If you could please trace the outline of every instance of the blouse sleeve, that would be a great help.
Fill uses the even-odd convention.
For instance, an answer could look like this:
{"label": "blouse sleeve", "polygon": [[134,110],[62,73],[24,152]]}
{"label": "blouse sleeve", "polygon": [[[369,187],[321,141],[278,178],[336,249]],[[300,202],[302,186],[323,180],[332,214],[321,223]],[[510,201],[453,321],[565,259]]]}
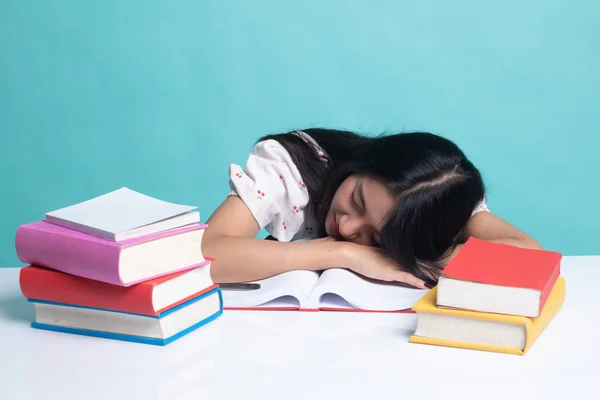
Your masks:
{"label": "blouse sleeve", "polygon": [[490,211],[486,203],[486,197],[484,196],[483,200],[476,206],[472,213],[472,216],[480,212],[484,211],[488,212]]}
{"label": "blouse sleeve", "polygon": [[229,182],[231,190],[230,195],[235,195],[241,198],[249,209],[261,229],[265,228],[271,235],[281,241],[290,241],[299,230],[304,221],[304,210],[309,200],[307,189],[299,172],[287,151],[276,141],[271,139],[258,143],[250,153],[245,168],[235,164],[230,165],[230,178]]}

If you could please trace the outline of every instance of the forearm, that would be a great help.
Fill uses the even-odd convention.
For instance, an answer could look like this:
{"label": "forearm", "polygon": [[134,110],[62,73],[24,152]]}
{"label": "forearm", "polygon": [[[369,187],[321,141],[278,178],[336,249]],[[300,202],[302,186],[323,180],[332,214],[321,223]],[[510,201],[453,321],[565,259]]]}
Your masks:
{"label": "forearm", "polygon": [[[535,249],[539,250],[543,250],[543,248],[537,241],[530,237],[522,237],[518,238],[510,237],[504,238],[490,238],[482,239],[489,242],[510,245],[523,248]],[[456,256],[461,249],[462,249],[463,245],[461,244],[453,248],[452,251],[438,260],[443,267],[447,266],[450,261]]]}
{"label": "forearm", "polygon": [[204,241],[202,247],[203,254],[217,259],[211,266],[211,273],[213,280],[217,283],[244,282],[262,279],[292,270],[319,270],[344,266],[345,248],[345,243],[332,241],[317,240],[302,242],[281,242],[244,237],[224,236],[217,236]]}
{"label": "forearm", "polygon": [[523,248],[535,249],[539,250],[543,250],[543,248],[537,241],[532,238],[528,237],[524,237],[518,238],[507,237],[507,238],[488,239],[489,242],[504,244],[510,245]]}
{"label": "forearm", "polygon": [[542,246],[531,236],[495,215],[488,212],[479,212],[468,221],[464,234],[464,240],[473,237],[491,242],[512,245],[517,247],[543,250]]}

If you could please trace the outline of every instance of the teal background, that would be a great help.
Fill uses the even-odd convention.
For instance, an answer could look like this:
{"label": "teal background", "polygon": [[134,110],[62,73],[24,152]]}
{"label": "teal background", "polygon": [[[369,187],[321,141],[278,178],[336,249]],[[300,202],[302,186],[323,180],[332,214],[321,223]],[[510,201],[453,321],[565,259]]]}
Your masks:
{"label": "teal background", "polygon": [[170,201],[198,205],[205,220],[224,198],[228,190],[228,163],[243,163],[255,140],[263,134],[313,126],[344,128],[370,133],[428,129],[458,142],[482,170],[489,189],[489,204],[494,212],[535,236],[543,245],[569,255],[600,254],[597,165],[600,79],[600,3],[594,0],[568,1],[351,1],[158,1],[0,0],[0,262],[2,266],[20,265],[14,250],[14,234],[18,225],[43,218],[44,213],[125,186]]}

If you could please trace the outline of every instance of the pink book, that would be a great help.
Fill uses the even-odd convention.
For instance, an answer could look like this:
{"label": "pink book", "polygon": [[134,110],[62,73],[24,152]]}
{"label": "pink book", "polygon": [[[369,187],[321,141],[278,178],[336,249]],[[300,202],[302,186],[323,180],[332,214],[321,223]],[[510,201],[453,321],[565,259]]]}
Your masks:
{"label": "pink book", "polygon": [[117,243],[43,221],[39,221],[19,226],[16,235],[15,244],[18,257],[24,263],[45,267],[73,275],[122,286],[128,286],[165,275],[210,264],[201,253],[201,242],[206,225],[199,223]]}

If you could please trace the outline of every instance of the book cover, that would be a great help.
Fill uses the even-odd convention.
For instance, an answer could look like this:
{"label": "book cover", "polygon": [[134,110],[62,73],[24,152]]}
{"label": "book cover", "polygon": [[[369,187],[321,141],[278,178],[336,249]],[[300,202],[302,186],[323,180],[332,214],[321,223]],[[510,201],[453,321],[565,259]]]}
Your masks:
{"label": "book cover", "polygon": [[212,290],[217,287],[216,283],[204,288],[200,288],[197,292],[165,307],[155,310],[153,304],[153,296],[155,288],[161,284],[190,272],[187,270],[149,280],[129,287],[120,286],[77,276],[45,268],[34,266],[27,266],[20,270],[19,284],[25,298],[56,303],[70,304],[137,314],[156,316],[170,309]]}
{"label": "book cover", "polygon": [[[23,225],[17,229],[15,244],[17,255],[21,262],[57,270],[70,274],[121,286],[126,286],[141,282],[144,280],[124,283],[119,274],[121,252],[128,247],[174,235],[195,230],[205,229],[207,225],[201,223],[171,231],[158,233],[118,243],[106,240],[43,221],[38,221]],[[187,266],[178,270],[185,270],[197,267],[209,263],[205,260],[196,264]],[[167,273],[149,275],[146,279],[150,279],[169,274]],[[168,271],[173,273],[178,271]]]}
{"label": "book cover", "polygon": [[117,241],[175,228],[192,223],[199,222],[199,212],[193,212],[197,207],[172,203],[154,198],[124,187],[88,200],[53,211],[46,213],[45,220],[52,223],[108,240]]}
{"label": "book cover", "polygon": [[[222,315],[223,311],[222,293],[218,287],[210,291],[189,301],[156,316],[145,316],[143,317],[160,319],[166,317],[179,309],[204,298],[211,295],[216,295],[219,297],[220,307],[217,311],[208,317],[181,331],[167,338],[161,338],[147,337],[102,331],[67,327],[51,324],[32,322],[31,327],[36,329],[81,335],[146,344],[164,346],[173,342],[201,327],[213,321]],[[45,302],[29,299],[32,303],[43,303]],[[68,304],[59,304],[69,306]],[[112,310],[104,310],[113,312]]]}
{"label": "book cover", "polygon": [[494,243],[470,237],[463,247],[443,271],[442,275],[455,279],[499,286],[534,289],[541,292],[540,309],[544,306],[550,292],[560,274],[560,265],[562,256],[559,252],[521,248],[510,245]]}
{"label": "book cover", "polygon": [[413,310],[418,313],[434,313],[463,318],[479,319],[504,323],[520,325],[525,327],[527,337],[524,349],[492,346],[475,343],[469,343],[453,341],[449,341],[413,335],[408,340],[413,343],[417,343],[469,349],[518,355],[523,355],[527,353],[532,346],[562,307],[565,301],[566,295],[566,282],[561,275],[557,280],[539,317],[533,318],[503,314],[487,313],[436,307],[437,286],[435,287],[413,306]]}

